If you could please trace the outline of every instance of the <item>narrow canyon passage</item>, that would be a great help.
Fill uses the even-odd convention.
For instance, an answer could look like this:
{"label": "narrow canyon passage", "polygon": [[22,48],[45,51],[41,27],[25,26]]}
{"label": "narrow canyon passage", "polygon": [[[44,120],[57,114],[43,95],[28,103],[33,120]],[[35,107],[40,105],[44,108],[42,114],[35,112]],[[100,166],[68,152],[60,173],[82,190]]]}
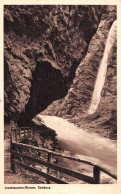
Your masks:
{"label": "narrow canyon passage", "polygon": [[[5,5],[3,13],[4,33],[4,128],[4,132],[9,138],[11,127],[31,127],[35,133],[34,138],[36,141],[33,145],[52,149],[66,155],[88,161],[96,164],[116,175],[117,173],[117,144],[116,140],[117,136],[117,59],[116,24],[118,4],[112,5],[56,5]],[[7,184],[41,184],[42,180],[39,181],[35,174],[30,173],[25,169],[19,177],[19,174],[15,176],[11,171],[9,175],[10,163],[10,143],[8,139],[5,139],[4,149],[5,163],[4,167],[5,171],[5,180]],[[52,157],[52,163],[56,164],[92,177],[93,175],[93,166],[58,157]],[[41,128],[40,123],[33,123],[32,119],[38,115],[44,120],[45,126],[40,133]],[[36,153],[31,150],[30,156],[38,155],[44,160],[47,158],[42,154]],[[109,184],[108,179],[103,171],[101,173],[106,180],[104,184]],[[30,162],[28,165],[38,168],[34,160],[35,166]],[[54,131],[50,132],[44,128],[51,128]],[[46,169],[42,166],[43,173]]]}
{"label": "narrow canyon passage", "polygon": [[98,107],[99,101],[100,103],[101,93],[102,89],[103,89],[106,77],[107,68],[108,64],[108,59],[110,52],[110,51],[112,47],[114,42],[115,42],[116,34],[116,23],[117,25],[116,21],[114,21],[109,32],[108,37],[107,39],[105,48],[103,56],[99,69],[97,76],[97,77],[94,90],[93,92],[92,99],[90,107],[88,111],[88,114],[93,114],[96,110]]}

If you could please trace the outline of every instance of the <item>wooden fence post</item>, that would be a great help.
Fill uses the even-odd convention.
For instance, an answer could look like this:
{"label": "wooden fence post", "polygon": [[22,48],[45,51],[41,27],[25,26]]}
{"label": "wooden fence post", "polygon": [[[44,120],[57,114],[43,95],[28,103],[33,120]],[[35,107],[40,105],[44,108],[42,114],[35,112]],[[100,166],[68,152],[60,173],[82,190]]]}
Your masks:
{"label": "wooden fence post", "polygon": [[[52,156],[51,153],[48,153],[48,163],[52,162],[51,161]],[[51,173],[51,168],[47,167],[47,172],[48,174]],[[48,178],[47,180],[47,184],[50,184],[50,180]]]}
{"label": "wooden fence post", "polygon": [[[32,144],[29,142],[31,142],[29,138],[28,143],[30,145]],[[31,151],[30,147],[28,150],[29,154]]]}
{"label": "wooden fence post", "polygon": [[24,140],[26,135],[25,134],[25,127],[24,130]]}
{"label": "wooden fence post", "polygon": [[19,128],[18,127],[19,131],[19,142],[21,138],[21,129]]}
{"label": "wooden fence post", "polygon": [[31,136],[30,129],[28,129],[28,138],[32,137]]}
{"label": "wooden fence post", "polygon": [[13,130],[13,135],[14,139],[13,137],[14,141],[16,138],[16,132],[14,128]]}
{"label": "wooden fence post", "polygon": [[14,156],[12,152],[13,148],[12,138],[13,132],[11,128],[11,133],[10,146],[10,160],[11,170],[15,173],[16,173],[15,166],[14,161],[13,163]]}
{"label": "wooden fence post", "polygon": [[93,172],[94,184],[100,184],[100,168],[96,166],[93,167]]}
{"label": "wooden fence post", "polygon": [[17,141],[17,129],[15,129],[15,133],[16,143]]}
{"label": "wooden fence post", "polygon": [[33,129],[31,127],[31,137],[33,140]]}

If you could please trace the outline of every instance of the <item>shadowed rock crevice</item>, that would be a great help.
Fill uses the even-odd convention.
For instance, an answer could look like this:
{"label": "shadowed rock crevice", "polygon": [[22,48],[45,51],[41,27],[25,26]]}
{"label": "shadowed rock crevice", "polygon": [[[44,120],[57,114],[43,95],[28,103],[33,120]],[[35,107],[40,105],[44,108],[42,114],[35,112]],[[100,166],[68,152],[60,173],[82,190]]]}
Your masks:
{"label": "shadowed rock crevice", "polygon": [[45,61],[41,61],[43,62],[38,62],[34,72],[33,73],[32,86],[30,92],[30,98],[25,108],[25,112],[21,114],[21,118],[18,122],[19,125],[29,125],[30,122],[33,117],[37,114],[45,109],[50,104],[55,100],[58,99],[63,98],[67,93],[67,82],[66,78],[64,78],[59,70],[53,67],[52,66],[49,62]]}

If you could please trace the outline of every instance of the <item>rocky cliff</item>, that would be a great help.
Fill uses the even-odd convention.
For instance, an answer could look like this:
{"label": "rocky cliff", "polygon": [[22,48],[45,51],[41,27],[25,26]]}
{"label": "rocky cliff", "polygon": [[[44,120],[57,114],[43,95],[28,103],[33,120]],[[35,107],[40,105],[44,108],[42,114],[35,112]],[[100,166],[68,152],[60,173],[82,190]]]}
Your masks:
{"label": "rocky cliff", "polygon": [[[100,124],[107,123],[107,127],[112,126],[111,122],[116,123],[116,103],[116,42],[111,51],[110,55],[108,68],[104,90],[98,110],[92,117],[88,117],[87,110],[90,106],[94,85],[101,60],[102,59],[108,33],[113,22],[116,18],[116,6],[85,6],[87,5],[71,6],[66,5],[50,6],[22,6],[11,5],[5,6],[4,13],[4,56],[5,92],[5,123],[8,123],[12,120],[20,125],[29,125],[30,120],[38,113],[44,110],[43,114],[48,114],[62,116],[70,119],[78,125],[82,125],[82,121],[88,124],[89,118],[94,128],[93,120],[95,124],[95,117],[105,117],[104,111],[108,115],[104,122],[100,121]],[[112,114],[114,121],[110,118]]]}
{"label": "rocky cliff", "polygon": [[92,36],[93,36],[96,31],[100,18],[102,10],[101,6],[25,6],[15,6],[11,5],[9,6],[5,6],[4,15],[4,30],[5,34],[4,41],[5,45],[4,49],[5,59],[5,119],[8,123],[11,119],[16,121],[25,117],[25,120],[29,120],[38,113],[43,110],[52,102],[57,99],[64,97],[74,77],[75,70],[87,51],[88,45]]}
{"label": "rocky cliff", "polygon": [[100,133],[107,137],[116,138],[116,131],[117,127],[116,122],[117,118],[116,114],[117,104],[116,99],[117,101],[117,91],[116,93],[117,88],[116,79],[117,81],[116,72],[116,32],[113,37],[113,42],[109,54],[107,64],[107,71],[104,85],[101,93],[101,97],[99,105],[97,109],[93,114],[89,114],[88,111],[90,107],[96,80],[99,70],[100,65],[104,54],[104,50],[106,46],[106,41],[108,37],[110,29],[113,23],[116,19],[116,9],[112,6],[108,6],[106,10],[102,15],[100,21],[97,31],[89,43],[88,50],[86,55],[79,65],[76,71],[76,75],[66,97],[57,101],[53,102],[42,114],[47,114],[61,116],[70,119],[70,121],[83,128]]}

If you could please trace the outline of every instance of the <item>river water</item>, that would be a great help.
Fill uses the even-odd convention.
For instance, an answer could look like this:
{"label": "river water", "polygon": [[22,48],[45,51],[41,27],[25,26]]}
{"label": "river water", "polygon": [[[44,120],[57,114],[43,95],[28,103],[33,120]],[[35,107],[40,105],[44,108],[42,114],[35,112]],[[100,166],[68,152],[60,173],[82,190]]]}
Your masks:
{"label": "river water", "polygon": [[[71,123],[67,120],[59,117],[53,116],[39,115],[44,121],[46,125],[56,131],[57,137],[58,140],[61,146],[64,150],[64,152],[74,157],[87,160],[98,164],[107,169],[111,170],[111,172],[116,174],[117,162],[117,154],[116,156],[117,150],[116,141],[112,140],[102,137],[98,134],[87,132],[77,127],[72,123]],[[72,167],[72,169],[76,169],[73,163],[71,163]],[[78,171],[79,169],[79,165],[77,165],[76,167]]]}
{"label": "river water", "polygon": [[[57,137],[58,140],[65,153],[71,156],[75,157],[96,163],[100,166],[101,166],[109,170],[113,173],[117,174],[117,150],[116,141],[110,140],[106,138],[102,137],[98,134],[87,132],[77,127],[73,124],[68,122],[68,120],[54,116],[38,115],[39,116],[43,119],[46,125],[56,131]],[[107,65],[108,58],[111,48],[112,47],[116,37],[116,20],[112,25],[108,35],[104,52],[97,77],[94,90],[90,107],[87,114],[91,114],[95,112],[97,108],[100,101],[101,96],[101,92],[103,88],[106,76],[107,68],[108,63]],[[78,171],[82,169],[82,165],[80,163],[76,164],[72,161],[68,161],[68,166],[72,166],[70,168]]]}

